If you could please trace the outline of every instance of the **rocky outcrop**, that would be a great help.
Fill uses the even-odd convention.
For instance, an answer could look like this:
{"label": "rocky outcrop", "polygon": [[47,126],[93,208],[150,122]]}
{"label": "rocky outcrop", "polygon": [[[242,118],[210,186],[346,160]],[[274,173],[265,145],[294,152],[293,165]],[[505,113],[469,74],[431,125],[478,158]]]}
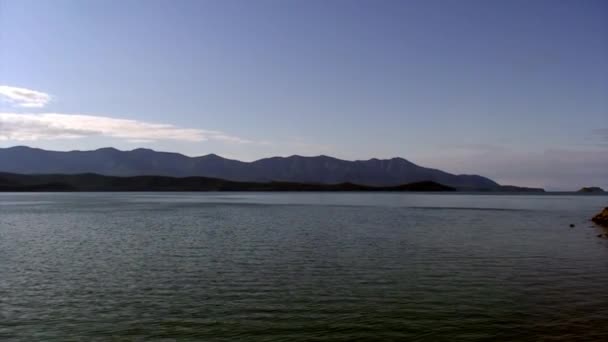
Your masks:
{"label": "rocky outcrop", "polygon": [[606,227],[608,227],[608,207],[607,207],[603,209],[603,211],[592,218],[592,221],[597,224]]}

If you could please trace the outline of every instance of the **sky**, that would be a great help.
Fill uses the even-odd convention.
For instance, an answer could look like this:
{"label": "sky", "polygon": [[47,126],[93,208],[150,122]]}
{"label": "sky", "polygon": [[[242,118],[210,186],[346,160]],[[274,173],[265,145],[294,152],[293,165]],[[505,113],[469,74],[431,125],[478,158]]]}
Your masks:
{"label": "sky", "polygon": [[587,0],[438,1],[340,0],[170,1],[94,0],[0,0],[0,147],[23,145],[55,150],[86,150],[109,146],[125,150],[143,147],[195,156],[213,153],[230,158],[248,161],[279,155],[328,155],[347,160],[402,157],[421,165],[461,174],[481,174],[504,184],[545,187],[550,190],[571,190],[585,186],[608,186],[608,1]]}

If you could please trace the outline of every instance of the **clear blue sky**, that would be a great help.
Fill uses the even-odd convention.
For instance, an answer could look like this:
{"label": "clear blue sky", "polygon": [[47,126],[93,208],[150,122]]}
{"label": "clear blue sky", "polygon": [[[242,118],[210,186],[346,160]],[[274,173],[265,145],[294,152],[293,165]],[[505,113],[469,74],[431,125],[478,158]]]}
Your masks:
{"label": "clear blue sky", "polygon": [[26,145],[59,150],[84,149],[112,146],[122,149],[145,147],[194,155],[213,153],[246,161],[276,155],[331,155],[348,160],[401,156],[419,164],[457,173],[479,173],[505,183],[563,189],[587,185],[608,186],[608,1],[427,1],[223,1],[75,1],[0,0],[0,105],[0,146]]}

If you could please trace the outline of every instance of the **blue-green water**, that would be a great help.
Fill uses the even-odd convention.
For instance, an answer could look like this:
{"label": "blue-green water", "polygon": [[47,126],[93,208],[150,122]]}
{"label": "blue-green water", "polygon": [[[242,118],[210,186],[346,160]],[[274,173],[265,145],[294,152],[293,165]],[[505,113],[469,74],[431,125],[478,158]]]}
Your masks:
{"label": "blue-green water", "polygon": [[8,194],[0,194],[0,339],[31,341],[73,340],[316,341],[382,340],[393,341],[608,341],[608,239],[596,237],[604,231],[588,222],[590,217],[608,204],[607,196],[321,193],[202,193],[198,194],[118,193]]}

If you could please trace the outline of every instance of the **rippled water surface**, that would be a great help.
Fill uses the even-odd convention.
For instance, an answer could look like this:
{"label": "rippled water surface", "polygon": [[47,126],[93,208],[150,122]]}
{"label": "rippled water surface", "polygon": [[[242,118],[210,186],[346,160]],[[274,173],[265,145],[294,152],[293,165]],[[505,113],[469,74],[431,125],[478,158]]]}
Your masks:
{"label": "rippled water surface", "polygon": [[606,196],[314,193],[237,193],[165,194],[151,193],[11,194],[0,194],[0,339],[31,341],[75,340],[82,341],[106,340],[281,341],[339,341],[364,340],[413,341],[608,341],[608,240],[596,236],[604,231],[588,222],[590,217],[608,204]]}

